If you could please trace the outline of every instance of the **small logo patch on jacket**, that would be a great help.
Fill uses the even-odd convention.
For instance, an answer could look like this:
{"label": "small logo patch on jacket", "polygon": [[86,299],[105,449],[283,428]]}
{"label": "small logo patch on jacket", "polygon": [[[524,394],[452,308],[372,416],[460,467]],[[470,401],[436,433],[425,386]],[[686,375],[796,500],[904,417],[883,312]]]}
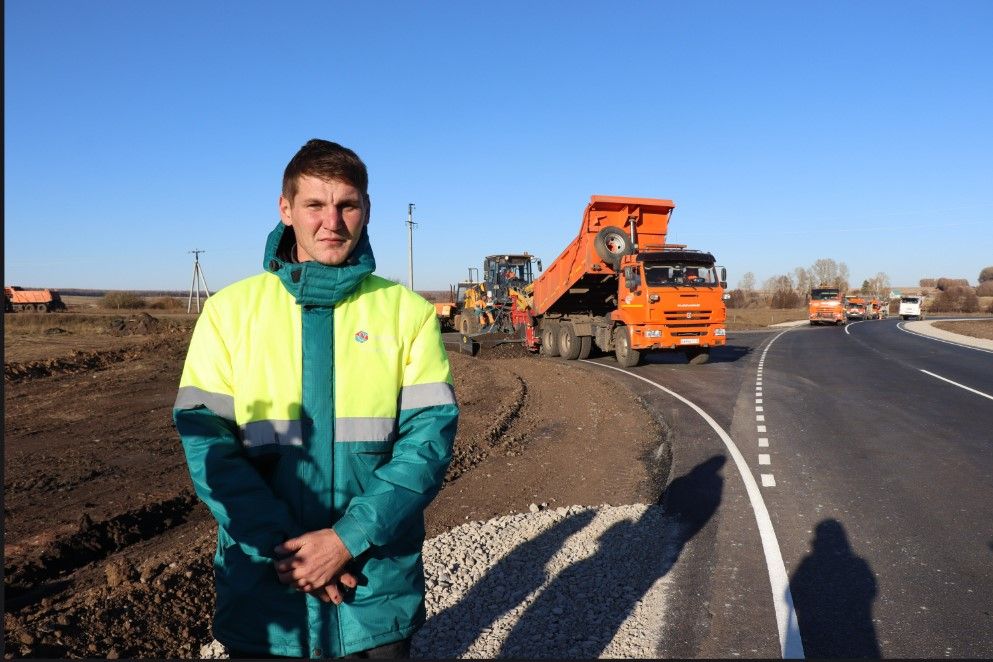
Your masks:
{"label": "small logo patch on jacket", "polygon": [[363,331],[358,331],[355,335],[356,342],[361,343],[365,343],[369,337],[367,332]]}

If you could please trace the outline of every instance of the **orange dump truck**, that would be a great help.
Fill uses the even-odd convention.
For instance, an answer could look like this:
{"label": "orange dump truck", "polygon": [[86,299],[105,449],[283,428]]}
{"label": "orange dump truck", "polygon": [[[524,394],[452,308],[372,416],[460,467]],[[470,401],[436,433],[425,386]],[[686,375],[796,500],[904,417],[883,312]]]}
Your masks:
{"label": "orange dump truck", "polygon": [[824,324],[843,324],[846,320],[846,313],[842,302],[842,298],[839,288],[822,287],[812,289],[808,306],[808,317],[811,325]]}
{"label": "orange dump truck", "polygon": [[854,319],[858,320],[862,320],[866,319],[867,311],[867,303],[865,298],[860,295],[846,295],[845,302],[846,319],[850,320]]}
{"label": "orange dump truck", "polygon": [[578,235],[534,283],[525,329],[525,344],[529,349],[568,359],[587,358],[594,344],[603,351],[613,351],[622,367],[636,366],[643,352],[676,350],[685,352],[690,363],[706,363],[711,348],[726,344],[724,290],[726,286],[726,269],[716,266],[712,254],[666,243],[667,225],[675,205],[671,200],[601,196],[592,196],[584,211]]}
{"label": "orange dump truck", "polygon": [[38,290],[26,290],[16,286],[5,286],[4,290],[5,296],[5,312],[26,312],[30,311],[47,312],[66,310],[65,305],[56,291],[46,289]]}

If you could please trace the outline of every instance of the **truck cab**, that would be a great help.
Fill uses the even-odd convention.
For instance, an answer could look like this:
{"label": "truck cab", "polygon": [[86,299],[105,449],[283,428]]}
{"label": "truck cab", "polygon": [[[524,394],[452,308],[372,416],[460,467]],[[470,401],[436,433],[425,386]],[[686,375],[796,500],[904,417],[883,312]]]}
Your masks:
{"label": "truck cab", "polygon": [[611,318],[630,329],[630,348],[639,351],[666,350],[683,350],[691,362],[712,347],[724,345],[726,340],[724,294],[726,283],[726,270],[716,265],[713,254],[679,247],[660,250],[648,250],[627,256],[621,262],[620,300]]}
{"label": "truck cab", "polygon": [[867,306],[865,298],[859,295],[849,295],[845,297],[845,311],[847,320],[862,320],[866,319],[867,311]]}
{"label": "truck cab", "polygon": [[808,306],[808,316],[810,325],[827,324],[841,325],[846,321],[846,312],[842,302],[842,297],[839,288],[822,287],[812,289]]}

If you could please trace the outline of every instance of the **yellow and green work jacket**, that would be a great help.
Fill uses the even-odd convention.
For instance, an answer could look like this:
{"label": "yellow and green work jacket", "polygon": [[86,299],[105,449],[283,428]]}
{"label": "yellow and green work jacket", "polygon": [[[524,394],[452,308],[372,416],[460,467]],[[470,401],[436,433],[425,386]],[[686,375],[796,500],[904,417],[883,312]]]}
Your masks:
{"label": "yellow and green work jacket", "polygon": [[[209,298],[193,333],[174,411],[195,490],[217,520],[215,637],[228,647],[242,651],[304,657],[334,657],[405,639],[424,621],[424,585],[421,552],[424,535],[423,511],[440,487],[451,456],[458,415],[449,368],[433,306],[406,288],[372,275],[375,264],[366,231],[346,264],[338,267],[284,261],[293,243],[293,231],[280,225],[269,235],[263,273],[226,287]],[[274,568],[274,547],[288,538],[332,526],[354,558],[349,567],[360,574],[360,585],[342,606],[328,604],[280,583]]]}

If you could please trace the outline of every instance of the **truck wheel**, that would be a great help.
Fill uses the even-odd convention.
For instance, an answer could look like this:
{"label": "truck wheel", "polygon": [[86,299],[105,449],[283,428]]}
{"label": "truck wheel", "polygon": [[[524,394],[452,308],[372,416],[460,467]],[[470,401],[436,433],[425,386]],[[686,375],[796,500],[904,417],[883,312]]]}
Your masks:
{"label": "truck wheel", "polygon": [[583,360],[587,359],[590,355],[592,351],[592,336],[579,336],[580,348],[578,359]]}
{"label": "truck wheel", "polygon": [[567,360],[575,360],[579,357],[581,346],[571,323],[566,322],[559,325],[558,342],[558,348],[561,357]]}
{"label": "truck wheel", "polygon": [[699,365],[704,364],[708,362],[710,358],[710,354],[709,350],[701,348],[689,348],[685,350],[687,358],[688,364]]}
{"label": "truck wheel", "polygon": [[559,356],[558,333],[558,329],[556,324],[547,323],[542,325],[541,334],[541,351],[547,356],[554,357]]}
{"label": "truck wheel", "polygon": [[631,348],[628,330],[625,326],[620,326],[615,329],[614,334],[615,356],[619,365],[626,368],[635,366],[639,363],[641,356],[640,351]]}
{"label": "truck wheel", "polygon": [[594,247],[599,257],[610,265],[616,270],[620,263],[621,257],[628,254],[632,251],[632,246],[629,238],[622,229],[615,227],[608,227],[601,230],[594,239]]}

